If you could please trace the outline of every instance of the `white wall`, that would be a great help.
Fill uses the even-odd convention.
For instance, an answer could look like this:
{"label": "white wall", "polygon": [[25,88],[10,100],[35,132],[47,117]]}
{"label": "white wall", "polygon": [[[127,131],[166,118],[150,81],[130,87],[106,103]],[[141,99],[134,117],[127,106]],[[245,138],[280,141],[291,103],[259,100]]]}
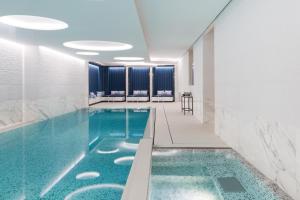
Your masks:
{"label": "white wall", "polygon": [[44,119],[87,107],[88,81],[88,69],[85,61],[42,47],[23,45],[6,40],[0,38],[0,129],[2,129],[23,123]]}
{"label": "white wall", "polygon": [[82,60],[68,56],[44,47],[27,47],[25,53],[25,97],[24,95],[25,103],[25,121],[56,116],[65,113],[71,112],[75,110],[87,107],[88,81],[88,69],[86,63]]}
{"label": "white wall", "polygon": [[22,122],[22,100],[23,62],[23,46],[6,40],[0,39],[0,127],[3,127]]}
{"label": "white wall", "polygon": [[182,94],[182,93],[186,91],[186,92],[191,91],[191,88],[189,84],[189,80],[188,63],[189,65],[188,58],[188,53],[186,53],[181,59],[178,63],[177,68],[178,75],[177,79],[178,85],[178,92]]}
{"label": "white wall", "polygon": [[203,36],[203,72],[201,73],[203,77],[203,119],[204,123],[206,123],[210,125],[210,127],[214,127],[215,104],[215,88],[214,84],[215,82],[214,78],[215,74],[214,69],[214,31],[215,30],[211,29]]}
{"label": "white wall", "polygon": [[184,92],[191,92],[193,93],[194,101],[194,116],[201,122],[203,122],[203,42],[204,41],[200,40],[195,43],[193,47],[194,73],[194,85],[189,85],[189,55],[187,52],[178,63],[178,92],[182,94]]}
{"label": "white wall", "polygon": [[299,91],[300,81],[300,11],[300,1],[292,0],[234,0],[231,4],[219,18],[215,24],[215,70],[216,132],[231,146],[240,153],[261,171],[270,178],[295,199],[300,199],[300,158],[299,154],[300,150],[300,120],[299,116],[300,110],[300,95]]}
{"label": "white wall", "polygon": [[194,113],[196,118],[202,123],[204,122],[204,111],[203,82],[203,42],[201,38],[200,40],[195,43],[193,47],[193,56],[194,66],[193,64],[194,70],[194,84],[192,87],[192,91],[194,99]]}

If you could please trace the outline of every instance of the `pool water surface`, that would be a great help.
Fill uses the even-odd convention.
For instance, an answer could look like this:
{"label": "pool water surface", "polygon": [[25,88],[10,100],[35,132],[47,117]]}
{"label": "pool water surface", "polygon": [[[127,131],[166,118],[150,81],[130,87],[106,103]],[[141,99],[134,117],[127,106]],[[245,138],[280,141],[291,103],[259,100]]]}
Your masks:
{"label": "pool water surface", "polygon": [[292,200],[275,185],[256,170],[244,160],[237,153],[230,149],[215,150],[193,149],[156,149],[153,153],[151,182],[150,186],[151,200],[283,200]]}
{"label": "pool water surface", "polygon": [[90,110],[84,109],[9,131],[0,134],[0,199],[6,200],[41,199],[57,200],[64,199],[93,199],[120,200],[139,141],[143,136],[149,114],[149,109],[96,109]]}

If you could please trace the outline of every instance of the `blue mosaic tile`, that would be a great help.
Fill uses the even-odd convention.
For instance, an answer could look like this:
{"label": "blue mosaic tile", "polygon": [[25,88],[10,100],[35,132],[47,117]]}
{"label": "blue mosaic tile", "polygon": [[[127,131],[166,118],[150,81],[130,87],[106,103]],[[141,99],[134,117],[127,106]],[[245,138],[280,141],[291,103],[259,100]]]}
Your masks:
{"label": "blue mosaic tile", "polygon": [[[95,110],[91,111],[84,109],[9,131],[0,134],[0,200],[38,200],[42,199],[49,200],[63,200],[69,195],[77,191],[70,199],[95,199],[118,200],[120,199],[130,171],[131,165],[118,165],[114,163],[115,159],[126,156],[134,156],[136,149],[129,149],[121,145],[124,141],[133,144],[137,144],[143,135],[149,113],[145,112],[134,112],[130,109],[126,110],[118,110],[114,112],[111,110]],[[89,171],[99,172],[100,176],[90,179],[81,180],[75,179],[77,175]],[[118,149],[115,153],[101,154],[97,150],[107,151]],[[130,126],[126,128],[126,123]]]}
{"label": "blue mosaic tile", "polygon": [[[172,151],[172,149],[156,149],[157,154],[154,153],[152,165],[151,188],[151,200],[166,199],[178,200],[193,199],[206,199],[201,197],[201,195],[206,195],[207,199],[218,200],[218,199],[229,200],[291,200],[291,198],[287,195],[277,186],[259,172],[248,163],[238,154],[234,151],[230,149],[215,150],[195,149],[197,150],[185,149],[177,150],[177,153],[166,156],[159,156],[165,152]],[[234,178],[244,190],[239,192],[239,191],[230,192],[220,185],[220,179],[226,179],[229,178]],[[180,192],[179,193],[175,192],[177,188]],[[167,170],[170,167],[171,172]],[[200,181],[202,180],[210,180],[208,181]]]}

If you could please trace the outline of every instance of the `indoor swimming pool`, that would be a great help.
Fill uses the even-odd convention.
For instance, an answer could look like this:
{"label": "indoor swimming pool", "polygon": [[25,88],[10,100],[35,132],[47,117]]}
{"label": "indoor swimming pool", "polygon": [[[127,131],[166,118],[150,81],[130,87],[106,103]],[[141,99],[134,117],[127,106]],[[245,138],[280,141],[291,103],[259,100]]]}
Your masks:
{"label": "indoor swimming pool", "polygon": [[194,150],[158,149],[153,152],[151,183],[150,185],[151,193],[151,200],[292,200],[282,192],[276,185],[272,183],[256,170],[253,168],[236,153],[232,150],[228,149],[218,150],[204,150],[198,149]]}
{"label": "indoor swimming pool", "polygon": [[149,109],[99,109],[89,110],[85,109],[9,131],[0,134],[0,199],[6,200],[45,199],[53,200],[98,199],[117,200],[121,199],[122,194],[139,141],[143,136],[149,114]]}

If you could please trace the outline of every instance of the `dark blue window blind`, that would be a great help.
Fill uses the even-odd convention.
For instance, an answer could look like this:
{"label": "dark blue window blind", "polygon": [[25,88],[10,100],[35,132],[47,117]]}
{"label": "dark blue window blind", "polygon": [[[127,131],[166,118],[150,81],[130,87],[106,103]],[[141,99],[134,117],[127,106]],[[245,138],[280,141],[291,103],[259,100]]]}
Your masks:
{"label": "dark blue window blind", "polygon": [[149,95],[150,76],[149,78],[150,67],[130,67],[128,73],[128,90],[129,88],[128,94],[131,95],[133,94],[133,90],[147,90]]}
{"label": "dark blue window blind", "polygon": [[157,95],[157,91],[160,90],[171,90],[172,92],[173,97],[174,95],[174,66],[162,66],[160,67],[153,67],[153,95]]}
{"label": "dark blue window blind", "polygon": [[89,64],[89,93],[93,92],[94,93],[96,94],[99,89],[99,67],[95,65]]}
{"label": "dark blue window blind", "polygon": [[125,67],[109,67],[108,70],[108,77],[109,89],[109,93],[112,91],[126,91],[126,71]]}

